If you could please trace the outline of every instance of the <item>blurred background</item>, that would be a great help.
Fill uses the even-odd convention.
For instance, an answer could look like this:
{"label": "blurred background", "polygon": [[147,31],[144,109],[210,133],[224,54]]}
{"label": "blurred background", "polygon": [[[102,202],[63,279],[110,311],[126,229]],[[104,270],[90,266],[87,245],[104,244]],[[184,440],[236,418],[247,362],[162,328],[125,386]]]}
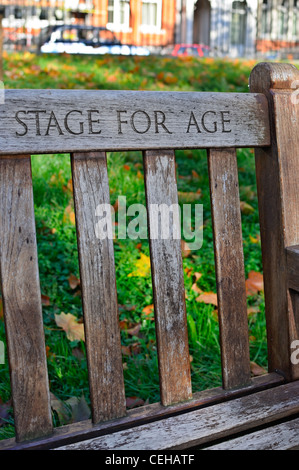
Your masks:
{"label": "blurred background", "polygon": [[[34,52],[82,52],[85,45],[95,48],[106,43],[140,47],[132,52],[142,55],[152,54],[177,55],[209,55],[213,57],[235,57],[281,59],[296,59],[299,54],[299,0],[249,0],[245,1],[217,0],[1,0],[0,4],[0,19],[2,26],[0,37],[5,51],[27,50]],[[67,43],[69,50],[65,49]]]}

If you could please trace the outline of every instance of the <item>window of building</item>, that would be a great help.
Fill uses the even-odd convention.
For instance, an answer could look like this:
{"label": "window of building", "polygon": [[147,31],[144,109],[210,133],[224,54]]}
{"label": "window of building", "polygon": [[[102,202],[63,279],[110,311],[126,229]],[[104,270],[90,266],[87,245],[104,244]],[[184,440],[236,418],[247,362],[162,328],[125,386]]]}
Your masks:
{"label": "window of building", "polygon": [[157,30],[161,30],[162,14],[162,4],[161,0],[142,0],[142,16],[141,20],[142,30],[151,32]]}
{"label": "window of building", "polygon": [[239,45],[245,45],[246,39],[246,35],[247,13],[247,6],[246,1],[234,1],[232,4],[232,9],[231,32],[231,44],[236,46]]}
{"label": "window of building", "polygon": [[128,30],[130,25],[130,0],[108,0],[108,22],[107,27],[115,31],[122,30]]}

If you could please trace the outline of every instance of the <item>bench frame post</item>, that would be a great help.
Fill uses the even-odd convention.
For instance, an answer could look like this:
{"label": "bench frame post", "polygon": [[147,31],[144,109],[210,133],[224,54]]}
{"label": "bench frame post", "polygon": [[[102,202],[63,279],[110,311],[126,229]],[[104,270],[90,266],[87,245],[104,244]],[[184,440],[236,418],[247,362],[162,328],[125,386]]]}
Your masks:
{"label": "bench frame post", "polygon": [[299,135],[298,131],[299,117],[299,104],[296,99],[296,88],[299,84],[299,72],[296,67],[289,64],[278,64],[260,63],[252,70],[250,78],[250,92],[265,94],[268,100],[270,117],[271,146],[255,149],[256,161],[256,170],[264,276],[264,282],[268,344],[268,353],[269,371],[277,371],[282,373],[287,380],[294,380],[299,378],[299,364],[292,364],[292,342],[299,339],[299,329],[298,292],[289,289],[288,276],[287,247],[299,244],[299,181],[295,176],[298,171],[299,159]]}

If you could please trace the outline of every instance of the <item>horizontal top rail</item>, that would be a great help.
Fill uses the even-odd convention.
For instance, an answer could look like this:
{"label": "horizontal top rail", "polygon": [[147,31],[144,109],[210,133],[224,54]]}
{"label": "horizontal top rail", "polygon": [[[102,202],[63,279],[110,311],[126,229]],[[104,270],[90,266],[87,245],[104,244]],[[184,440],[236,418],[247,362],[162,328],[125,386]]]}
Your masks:
{"label": "horizontal top rail", "polygon": [[270,136],[267,99],[263,94],[191,92],[120,91],[50,90],[6,90],[4,103],[0,104],[0,155],[62,153],[101,150],[105,151],[163,149],[243,147],[270,146]]}

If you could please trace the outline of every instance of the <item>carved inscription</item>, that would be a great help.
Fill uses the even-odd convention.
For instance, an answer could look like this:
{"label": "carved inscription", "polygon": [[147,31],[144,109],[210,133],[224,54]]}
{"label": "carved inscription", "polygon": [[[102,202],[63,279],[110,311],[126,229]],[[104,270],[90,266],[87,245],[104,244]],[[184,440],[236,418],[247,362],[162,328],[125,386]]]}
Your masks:
{"label": "carved inscription", "polygon": [[[29,133],[37,136],[84,135],[101,135],[105,128],[106,119],[99,109],[84,110],[72,109],[63,115],[44,109],[37,109],[35,110],[18,110],[15,114],[15,120],[17,124],[15,134],[19,137],[23,137]],[[177,131],[173,127],[174,118],[170,119],[166,112],[159,110],[155,110],[150,112],[142,109],[138,109],[132,112],[125,109],[120,109],[115,111],[115,124],[116,134],[120,135],[124,135],[130,132],[138,134],[173,134]],[[232,133],[230,111],[218,111],[208,110],[203,112],[197,111],[184,112],[178,117],[179,121],[178,129],[185,134],[191,134],[206,133],[210,134],[219,133]]]}

